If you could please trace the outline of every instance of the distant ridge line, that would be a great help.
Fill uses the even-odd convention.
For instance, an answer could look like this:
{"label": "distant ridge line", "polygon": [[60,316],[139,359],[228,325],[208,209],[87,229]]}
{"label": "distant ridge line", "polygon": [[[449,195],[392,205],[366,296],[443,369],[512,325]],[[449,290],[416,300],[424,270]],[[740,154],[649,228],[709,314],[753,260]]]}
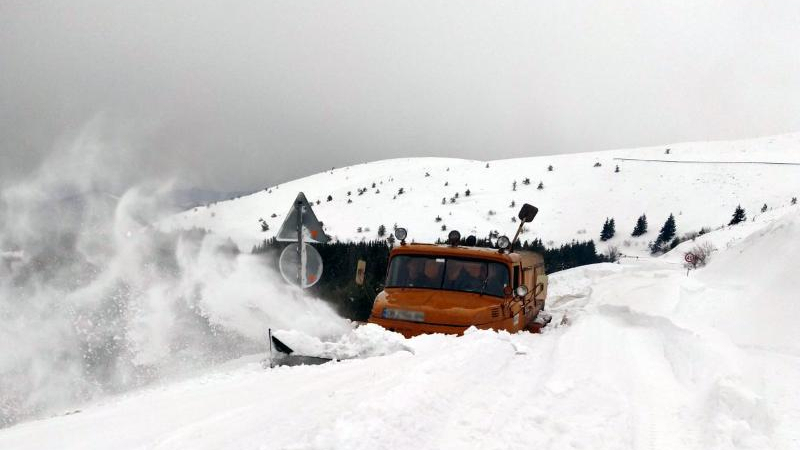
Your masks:
{"label": "distant ridge line", "polygon": [[673,160],[651,159],[623,158],[615,157],[614,160],[629,161],[655,162],[674,163],[684,163],[707,164],[753,164],[776,165],[789,165],[800,166],[800,162],[780,162],[758,161],[710,161],[688,160]]}

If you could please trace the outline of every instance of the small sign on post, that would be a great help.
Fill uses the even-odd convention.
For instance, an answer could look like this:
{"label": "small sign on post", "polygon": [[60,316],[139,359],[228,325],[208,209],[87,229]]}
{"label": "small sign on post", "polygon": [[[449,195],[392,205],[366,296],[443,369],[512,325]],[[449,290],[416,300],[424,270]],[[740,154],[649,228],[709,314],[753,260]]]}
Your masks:
{"label": "small sign on post", "polygon": [[[299,192],[281,227],[276,236],[276,241],[287,242],[297,242],[297,246],[287,246],[281,255],[280,264],[288,264],[295,261],[296,272],[282,265],[281,270],[282,274],[292,273],[295,283],[302,288],[309,287],[318,281],[322,271],[322,261],[317,252],[305,242],[322,243],[327,243],[329,239],[322,229],[322,225],[316,217],[304,194]],[[314,258],[314,265],[319,268],[308,277],[307,270],[309,266],[308,259],[309,247]],[[293,251],[297,253],[294,258],[284,257],[286,251]]]}
{"label": "small sign on post", "polygon": [[696,255],[690,252],[688,252],[684,255],[684,259],[686,263],[687,273],[687,277],[689,273],[689,270],[694,269],[696,269],[697,265],[698,259]]}

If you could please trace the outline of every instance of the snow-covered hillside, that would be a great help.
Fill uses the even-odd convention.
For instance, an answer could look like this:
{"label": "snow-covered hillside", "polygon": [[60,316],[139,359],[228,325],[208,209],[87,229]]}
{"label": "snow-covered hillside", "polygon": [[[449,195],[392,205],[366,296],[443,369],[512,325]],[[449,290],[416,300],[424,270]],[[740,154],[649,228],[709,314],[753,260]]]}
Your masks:
{"label": "snow-covered hillside", "polygon": [[[645,148],[491,161],[474,161],[439,158],[414,158],[379,161],[332,170],[299,179],[233,200],[185,211],[162,222],[164,228],[204,228],[234,239],[244,251],[277,232],[298,191],[303,191],[312,203],[328,234],[339,240],[375,239],[380,225],[391,231],[394,224],[408,228],[413,241],[430,241],[447,236],[441,225],[481,237],[493,230],[509,235],[516,227],[511,221],[522,202],[533,203],[541,212],[522,239],[540,238],[552,244],[598,238],[605,217],[616,218],[617,236],[608,243],[629,254],[642,253],[671,212],[676,216],[679,235],[705,227],[715,228],[727,223],[736,205],[741,204],[753,218],[765,203],[770,208],[788,204],[792,197],[800,196],[800,133],[742,141],[691,143]],[[651,231],[638,239],[629,236],[639,215],[647,214]],[[259,223],[261,217],[270,225],[270,231],[262,232]]]}
{"label": "snow-covered hillside", "polygon": [[403,341],[407,349],[379,357],[304,367],[262,369],[257,356],[233,362],[201,376],[111,398],[72,414],[21,424],[0,431],[0,448],[7,449],[207,449],[566,449],[800,449],[800,353],[797,267],[800,263],[800,206],[771,211],[747,223],[713,232],[699,238],[717,247],[708,266],[688,274],[680,262],[684,251],[699,242],[687,242],[662,258],[625,259],[622,263],[585,266],[553,274],[548,303],[555,320],[541,335],[473,331],[462,337],[427,335]]}

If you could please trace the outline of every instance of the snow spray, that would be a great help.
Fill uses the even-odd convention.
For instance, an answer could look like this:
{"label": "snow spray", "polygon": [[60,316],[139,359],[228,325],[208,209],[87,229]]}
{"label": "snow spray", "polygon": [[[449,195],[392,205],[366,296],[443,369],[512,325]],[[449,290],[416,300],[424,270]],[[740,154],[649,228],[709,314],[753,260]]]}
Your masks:
{"label": "snow spray", "polygon": [[54,152],[31,177],[0,189],[0,428],[28,418],[58,413],[104,394],[120,392],[246,354],[264,351],[267,328],[291,328],[322,337],[343,333],[349,325],[327,305],[285,285],[277,274],[262,263],[261,256],[240,253],[230,239],[201,231],[163,232],[153,225],[165,212],[162,200],[172,187],[169,183],[146,183],[120,187],[120,151],[104,144],[87,131],[73,143]]}

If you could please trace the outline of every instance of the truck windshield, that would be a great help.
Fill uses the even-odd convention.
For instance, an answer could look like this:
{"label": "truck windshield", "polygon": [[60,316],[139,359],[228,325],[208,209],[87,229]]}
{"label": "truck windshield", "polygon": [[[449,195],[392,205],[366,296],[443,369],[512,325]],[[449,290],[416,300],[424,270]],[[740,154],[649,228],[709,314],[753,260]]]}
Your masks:
{"label": "truck windshield", "polygon": [[508,269],[503,263],[488,261],[427,256],[399,255],[391,259],[386,283],[387,287],[419,288],[438,289],[480,293],[500,297],[504,297],[504,288],[509,285],[509,274]]}

